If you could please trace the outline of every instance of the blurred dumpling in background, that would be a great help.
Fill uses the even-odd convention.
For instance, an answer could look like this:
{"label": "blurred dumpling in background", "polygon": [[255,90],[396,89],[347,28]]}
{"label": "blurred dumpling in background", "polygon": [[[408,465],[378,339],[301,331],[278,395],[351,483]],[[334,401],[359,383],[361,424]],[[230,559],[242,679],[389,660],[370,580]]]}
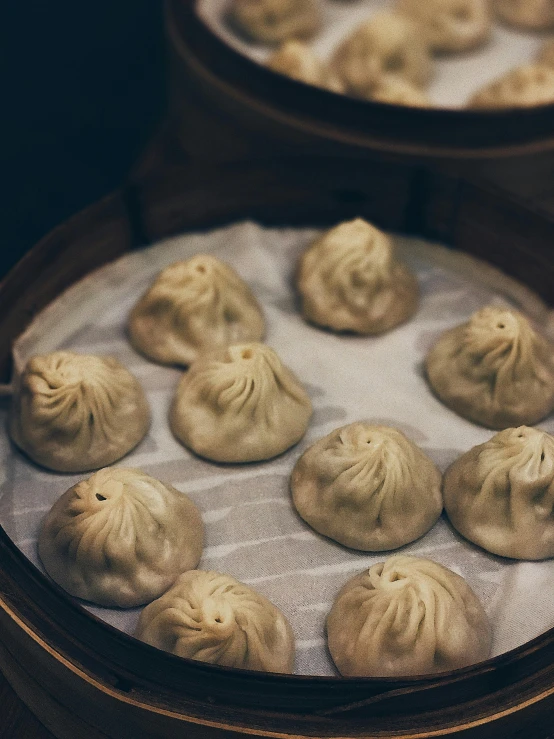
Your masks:
{"label": "blurred dumpling in background", "polygon": [[425,92],[407,80],[395,75],[383,75],[374,86],[371,99],[378,102],[413,107],[425,108],[431,106],[431,101]]}
{"label": "blurred dumpling in background", "polygon": [[296,40],[288,40],[268,60],[267,65],[270,69],[301,82],[340,93],[344,91],[343,85],[330,67],[317,57],[308,45]]}
{"label": "blurred dumpling in background", "polygon": [[262,338],[266,328],[261,308],[249,287],[231,267],[212,256],[199,254],[188,260],[175,263],[164,269],[134,307],[128,319],[128,329],[131,342],[136,349],[151,359],[164,364],[188,365],[195,360],[200,351],[240,341],[256,341]]}
{"label": "blurred dumpling in background", "polygon": [[495,0],[495,5],[499,18],[510,25],[523,29],[545,30],[554,27],[554,0]]}
{"label": "blurred dumpling in background", "polygon": [[115,358],[81,354],[70,351],[58,351],[47,354],[34,356],[28,362],[21,376],[17,378],[10,416],[10,431],[12,439],[32,460],[49,469],[61,472],[85,472],[111,464],[130,452],[145,436],[150,424],[150,411],[146,397],[138,380]]}
{"label": "blurred dumpling in background", "polygon": [[318,0],[233,0],[230,13],[230,21],[238,27],[240,31],[251,39],[262,43],[275,44],[294,38],[307,38],[313,35],[320,25],[320,9]]}
{"label": "blurred dumpling in background", "polygon": [[52,579],[73,595],[103,606],[128,608],[150,602],[168,589],[182,572],[196,567],[200,559],[203,543],[203,524],[198,509],[186,495],[138,470],[122,468],[106,468],[73,486],[59,498],[45,518],[39,534],[38,550],[42,563]]}
{"label": "blurred dumpling in background", "polygon": [[332,62],[333,67],[350,94],[370,100],[374,89],[382,76],[392,74],[403,78],[417,86],[424,86],[430,81],[432,74],[432,61],[429,47],[424,34],[415,22],[399,13],[382,12],[363,23],[339,45],[334,54]]}
{"label": "blurred dumpling in background", "polygon": [[550,67],[554,67],[554,39],[549,40],[543,46],[537,60],[541,64],[546,65]]}
{"label": "blurred dumpling in background", "polygon": [[329,651],[340,673],[345,676],[368,677],[396,677],[438,673],[468,666],[488,658],[491,648],[491,629],[487,615],[477,597],[463,578],[452,571],[430,560],[406,555],[395,555],[353,578],[340,591],[327,618],[327,630]]}
{"label": "blurred dumpling in background", "polygon": [[317,325],[337,331],[350,331],[362,334],[379,334],[391,329],[410,318],[417,309],[419,294],[417,279],[408,268],[395,257],[393,240],[368,222],[359,218],[341,224],[324,233],[304,252],[299,261],[296,278],[297,286],[302,298],[302,311],[306,319]]}
{"label": "blurred dumpling in background", "polygon": [[532,107],[540,105],[554,103],[554,67],[536,63],[523,66],[511,71],[504,76],[486,86],[472,97],[469,103],[469,107],[475,109],[497,109],[515,107]]}
{"label": "blurred dumpling in background", "polygon": [[528,321],[519,311],[491,306],[473,314],[468,322],[445,332],[426,357],[426,372],[431,387],[442,402],[463,417],[490,428],[501,429],[524,424],[531,425],[546,417],[554,409],[554,346],[534,330]]}
{"label": "blurred dumpling in background", "polygon": [[445,506],[450,520],[454,527],[470,541],[497,555],[524,560],[540,560],[554,557],[554,437],[543,431],[523,426],[502,431],[487,442],[475,447],[454,462],[444,475]]}
{"label": "blurred dumpling in background", "polygon": [[145,608],[141,615],[136,633],[137,638],[153,646],[182,657],[227,667],[279,673],[292,673],[294,666],[295,648],[292,628],[282,613],[268,599],[232,577],[218,572],[197,570],[183,574],[168,592]]}
{"label": "blurred dumpling in background", "polygon": [[419,22],[426,35],[433,50],[445,52],[453,52],[469,50],[484,43],[490,35],[492,27],[492,16],[489,5],[489,0],[399,0],[397,9]]}

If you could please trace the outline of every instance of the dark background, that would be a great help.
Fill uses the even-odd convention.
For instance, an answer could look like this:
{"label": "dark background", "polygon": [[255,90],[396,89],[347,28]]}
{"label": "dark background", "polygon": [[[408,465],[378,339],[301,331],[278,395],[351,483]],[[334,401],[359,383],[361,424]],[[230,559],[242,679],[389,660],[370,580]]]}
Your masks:
{"label": "dark background", "polygon": [[0,83],[2,92],[0,110],[0,161],[3,185],[0,197],[0,276],[51,228],[120,184],[156,129],[162,117],[165,103],[165,59],[162,16],[162,0],[96,0],[89,2],[57,0],[4,0],[2,26],[0,34]]}

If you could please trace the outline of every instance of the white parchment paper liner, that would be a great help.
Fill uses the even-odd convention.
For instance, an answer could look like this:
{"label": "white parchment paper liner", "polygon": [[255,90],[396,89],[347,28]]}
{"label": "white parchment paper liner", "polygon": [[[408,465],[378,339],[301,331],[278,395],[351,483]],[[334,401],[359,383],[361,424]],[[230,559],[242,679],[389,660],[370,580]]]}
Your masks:
{"label": "white parchment paper liner", "polygon": [[[491,302],[517,305],[547,330],[553,318],[542,302],[525,287],[469,256],[415,239],[398,239],[400,253],[418,274],[422,292],[421,307],[413,321],[377,339],[335,335],[307,326],[297,311],[291,276],[297,257],[318,232],[311,229],[268,229],[246,221],[210,233],[177,237],[120,259],[79,282],[43,311],[14,347],[17,366],[22,367],[31,355],[60,348],[117,356],[142,382],[153,411],[153,425],[146,439],[119,466],[137,467],[187,493],[200,508],[207,528],[206,547],[199,567],[228,573],[256,588],[280,607],[290,620],[297,638],[297,673],[329,676],[335,672],[325,647],[323,622],[339,589],[351,576],[386,557],[351,551],[314,533],[293,511],[287,482],[294,463],[307,446],[339,426],[362,418],[399,427],[443,469],[469,448],[490,438],[492,433],[458,417],[434,398],[422,377],[422,361],[429,347],[443,331],[463,321],[476,309]],[[247,280],[263,305],[268,323],[267,341],[306,384],[316,410],[306,437],[297,447],[270,463],[246,465],[215,465],[194,457],[171,436],[166,416],[181,373],[146,361],[132,349],[125,337],[126,314],[162,267],[200,252],[211,252],[230,264]],[[464,541],[441,519],[428,535],[401,551],[431,558],[464,576],[484,603],[494,625],[494,655],[501,654],[554,627],[554,564],[550,561],[536,564],[511,562],[485,553]],[[6,410],[0,410],[0,523],[17,545],[40,568],[35,545],[40,522],[54,501],[83,475],[60,475],[38,468],[11,446],[6,433]],[[118,628],[133,634],[140,609],[124,611],[87,606],[93,613]],[[554,433],[554,419],[540,425]]]}

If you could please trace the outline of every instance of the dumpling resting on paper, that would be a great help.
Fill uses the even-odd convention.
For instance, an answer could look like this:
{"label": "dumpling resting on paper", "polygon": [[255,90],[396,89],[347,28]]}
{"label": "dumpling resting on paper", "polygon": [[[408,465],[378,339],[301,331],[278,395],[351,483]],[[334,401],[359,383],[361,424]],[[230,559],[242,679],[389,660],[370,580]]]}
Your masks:
{"label": "dumpling resting on paper", "polygon": [[196,570],[182,574],[172,588],[160,598],[145,608],[140,617],[136,635],[142,641],[178,656],[228,667],[279,673],[292,673],[294,664],[294,637],[289,623],[280,611],[265,597],[230,576],[211,571]]}
{"label": "dumpling resting on paper", "polygon": [[437,673],[465,667],[487,659],[491,648],[491,630],[487,616],[481,604],[464,579],[450,570],[429,560],[405,555],[395,555],[350,580],[341,590],[327,619],[328,646],[334,662],[342,675],[360,677],[397,677]]}

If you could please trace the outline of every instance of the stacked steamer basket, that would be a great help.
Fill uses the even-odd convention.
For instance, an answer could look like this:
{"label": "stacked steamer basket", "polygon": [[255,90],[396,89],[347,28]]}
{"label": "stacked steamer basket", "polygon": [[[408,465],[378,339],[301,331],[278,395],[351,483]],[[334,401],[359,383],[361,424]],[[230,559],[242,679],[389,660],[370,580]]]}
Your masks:
{"label": "stacked steamer basket", "polygon": [[[0,529],[0,663],[10,683],[43,723],[60,739],[138,738],[233,739],[240,737],[415,737],[419,736],[516,737],[527,731],[536,739],[551,737],[554,698],[554,630],[519,648],[484,663],[439,675],[410,678],[347,678],[276,675],[223,668],[175,657],[142,644],[98,620],[43,576]],[[11,346],[36,313],[82,276],[128,251],[175,234],[250,217],[275,225],[336,223],[355,214],[389,228],[429,237],[440,236],[445,242],[478,255],[519,278],[552,305],[554,301],[554,262],[551,251],[554,222],[501,194],[458,180],[441,178],[385,168],[363,178],[356,163],[342,158],[331,168],[327,160],[287,159],[281,167],[265,162],[256,167],[241,163],[213,169],[205,164],[191,166],[187,172],[158,167],[148,178],[136,177],[131,186],[117,192],[70,220],[38,244],[1,284],[0,364],[3,382],[10,379]],[[343,197],[345,182],[355,182],[360,197],[353,203]]]}
{"label": "stacked steamer basket", "polygon": [[[199,0],[166,0],[166,25],[170,54],[171,76],[170,87],[172,134],[180,150],[205,159],[232,160],[265,157],[276,154],[339,156],[374,162],[399,162],[412,169],[422,164],[464,176],[485,176],[522,197],[531,198],[549,208],[552,194],[549,184],[554,163],[554,104],[493,110],[404,107],[353,98],[301,83],[275,73],[226,42],[198,13]],[[363,3],[336,3],[355,12]]]}

